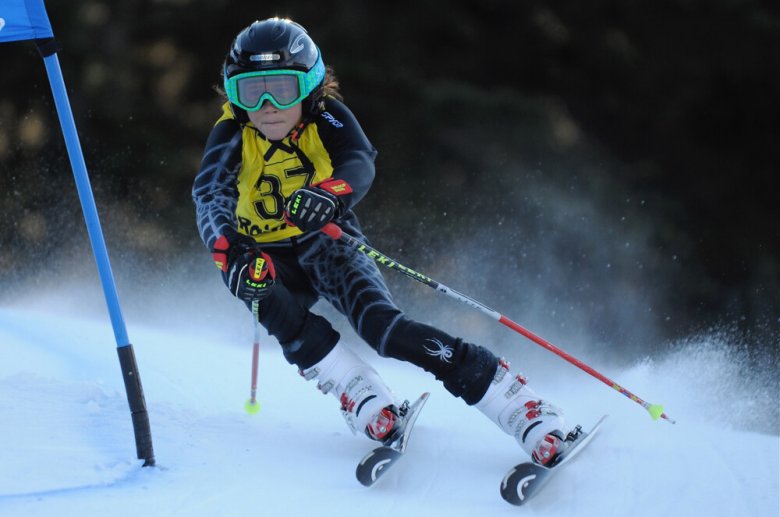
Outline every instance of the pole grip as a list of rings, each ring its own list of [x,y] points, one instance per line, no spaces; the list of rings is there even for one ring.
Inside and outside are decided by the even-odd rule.
[[[334,223],[327,223],[321,230],[321,231],[335,240],[339,240],[343,233],[342,229]]]

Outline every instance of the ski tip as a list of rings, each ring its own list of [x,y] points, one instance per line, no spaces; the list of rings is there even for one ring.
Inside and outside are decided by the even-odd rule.
[[[375,449],[362,459],[356,469],[356,476],[358,481],[364,486],[369,487],[375,484],[381,476],[383,476],[388,468],[402,456],[402,452],[396,450],[388,446],[382,446]]]
[[[430,392],[423,392],[414,402],[412,405],[414,407],[422,407],[427,401],[430,395]]]

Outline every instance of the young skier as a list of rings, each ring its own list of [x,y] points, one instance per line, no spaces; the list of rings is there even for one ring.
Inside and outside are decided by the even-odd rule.
[[[192,186],[199,233],[212,255],[230,292],[251,307],[256,303],[255,317],[280,344],[286,360],[297,367],[304,379],[315,380],[322,393],[332,393],[340,402],[343,415],[354,432],[363,432],[378,442],[392,443],[406,424],[391,393],[375,370],[342,344],[329,321],[309,310],[322,297],[347,318],[356,333],[381,356],[407,361],[433,374],[451,394],[474,406],[507,433],[515,437],[522,449],[540,464],[548,464],[559,451],[566,432],[560,410],[541,400],[526,384],[524,377],[509,374],[509,365],[484,347],[471,344],[433,327],[411,320],[394,304],[377,265],[365,255],[319,231],[331,221],[365,242],[353,208],[364,198],[373,181],[375,151],[351,111],[342,102],[333,70],[325,66],[319,49],[301,26],[287,19],[274,18],[254,22],[237,35],[224,61],[223,74],[226,103],[208,138],[201,166]]]

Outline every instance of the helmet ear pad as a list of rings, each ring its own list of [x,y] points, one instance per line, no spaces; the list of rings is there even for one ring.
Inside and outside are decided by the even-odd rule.
[[[247,112],[243,109],[233,103],[229,103],[230,108],[236,121],[243,125],[250,122]]]
[[[324,88],[323,84],[319,84],[302,102],[303,118],[312,120],[319,116],[324,110]]]

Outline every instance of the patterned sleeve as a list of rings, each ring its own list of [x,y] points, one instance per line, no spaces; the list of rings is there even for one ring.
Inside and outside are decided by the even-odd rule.
[[[200,169],[194,180],[192,195],[196,210],[196,220],[201,239],[210,250],[217,239],[224,231],[224,227],[236,228],[236,219],[235,212],[238,198],[237,177],[241,163],[242,135],[241,127],[235,120],[222,118],[213,128],[208,138]]]
[[[316,123],[324,145],[332,160],[333,172],[333,177],[345,180],[351,187],[354,193],[339,198],[345,203],[347,209],[354,207],[366,194],[372,185],[375,175],[375,168],[374,161],[377,155],[376,150],[366,136],[353,113],[342,102],[326,97],[326,110],[321,114]]]

